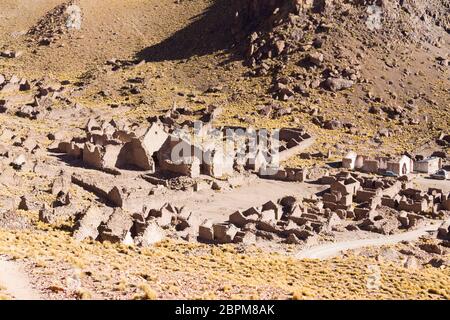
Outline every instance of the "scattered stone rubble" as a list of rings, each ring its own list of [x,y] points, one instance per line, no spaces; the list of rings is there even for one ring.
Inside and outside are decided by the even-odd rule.
[[[5,51],[0,51],[0,57],[13,59],[14,58],[18,58],[22,56],[23,55],[23,51],[3,50]]]
[[[252,67],[251,75],[258,76],[273,75],[274,81],[270,91],[276,99],[286,101],[297,95],[309,96],[309,89],[322,87],[333,92],[351,88],[360,77],[359,65],[348,67],[334,66],[321,49],[331,26],[324,23],[320,26],[314,17],[314,13],[325,11],[326,3],[307,1],[273,1],[268,3],[255,1],[251,5],[239,3],[240,9],[234,34],[239,37],[243,30],[250,29],[257,29],[249,35],[244,49],[247,57],[248,65]],[[305,69],[293,79],[284,76],[277,77],[287,62],[289,55],[299,51],[304,52],[303,59],[298,63]]]
[[[29,30],[27,34],[32,40],[36,41],[39,45],[46,46],[50,45],[55,42],[66,34],[73,30],[77,30],[81,29],[82,17],[82,13],[80,7],[76,5],[75,0],[69,0],[57,6],[52,10],[50,11]]]
[[[163,239],[167,236],[177,233],[177,236],[182,237],[187,240],[192,239],[198,227],[198,224],[193,214],[181,208],[174,207],[169,204],[165,204],[160,208],[155,209],[145,208],[142,212],[130,213],[120,208],[114,208],[92,206],[83,211],[79,212],[75,217],[75,221],[73,229],[73,234],[74,238],[81,241],[88,238],[101,241],[108,241],[114,243],[134,244],[141,246],[148,246]]]
[[[0,99],[0,113],[8,113],[33,120],[47,118],[52,110],[52,106],[58,101],[68,102],[64,99],[65,86],[60,83],[45,79],[30,81],[24,78],[20,78],[14,74],[9,77],[0,74],[0,93],[4,98]]]
[[[446,211],[450,210],[450,194],[443,194],[442,190],[431,188],[426,192],[411,188],[404,188],[406,189],[400,190],[398,194],[392,197],[388,196],[384,196],[381,200],[383,205],[402,211],[412,212],[420,214],[431,213],[436,215],[441,211]]]
[[[430,8],[424,9],[421,4],[413,3],[385,3],[373,5],[365,2],[359,2],[348,4],[341,1],[304,1],[298,0],[286,1],[282,0],[266,1],[256,0],[249,2],[236,0],[234,4],[238,13],[233,31],[237,39],[246,36],[244,50],[248,58],[249,65],[253,66],[257,75],[264,75],[278,63],[282,62],[286,63],[287,57],[297,51],[304,52],[303,66],[310,69],[324,70],[323,74],[337,73],[324,81],[330,83],[330,79],[341,79],[345,77],[352,81],[360,78],[359,72],[345,67],[343,61],[345,57],[339,54],[340,50],[329,50],[326,43],[332,41],[341,48],[342,44],[334,39],[337,35],[344,36],[335,26],[336,20],[345,23],[346,28],[371,37],[373,42],[378,40],[382,48],[387,44],[382,42],[384,35],[395,39],[403,34],[403,41],[414,41],[423,40],[427,42],[434,42],[439,41],[437,36],[433,39],[420,33],[418,23],[427,25],[431,21],[435,21],[436,25],[447,25],[449,20],[445,18],[445,6],[438,5],[440,13]],[[380,25],[376,26],[378,37],[373,37],[373,16],[371,12],[375,7],[378,12],[383,12],[383,23],[390,26],[383,29]],[[370,48],[372,43],[368,38],[361,44],[366,48]],[[398,10],[403,10],[407,13],[404,17],[398,15]],[[342,68],[341,74],[335,72],[337,68]],[[347,17],[344,21],[338,18],[343,16]],[[360,60],[363,56],[355,56]],[[429,30],[429,26],[423,29]]]
[[[391,178],[378,179],[364,177],[346,172],[341,172],[334,176],[324,176],[318,180],[321,184],[329,184],[330,188],[316,198],[306,199],[298,199],[292,196],[282,198],[275,202],[270,201],[259,207],[253,207],[243,211],[237,211],[230,215],[228,222],[220,223],[213,223],[209,220],[204,221],[199,228],[199,239],[206,242],[217,243],[254,243],[256,237],[289,243],[300,243],[314,236],[333,231],[337,232],[361,230],[384,234],[394,234],[400,229],[410,229],[425,223],[428,218],[432,217],[436,218],[445,216],[445,212],[450,211],[450,194],[443,194],[441,190],[431,189],[426,193],[419,190],[409,188],[407,183]],[[441,237],[448,237],[447,223],[440,228]]]

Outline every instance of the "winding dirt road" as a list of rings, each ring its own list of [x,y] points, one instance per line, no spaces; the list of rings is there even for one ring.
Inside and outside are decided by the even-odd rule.
[[[380,238],[366,239],[354,240],[342,242],[320,245],[307,249],[301,251],[297,253],[296,258],[301,259],[324,259],[331,258],[346,250],[356,249],[364,247],[389,245],[401,242],[402,241],[410,241],[415,240],[428,233],[436,231],[442,222],[432,224],[418,229],[416,230],[394,235],[386,236]]]

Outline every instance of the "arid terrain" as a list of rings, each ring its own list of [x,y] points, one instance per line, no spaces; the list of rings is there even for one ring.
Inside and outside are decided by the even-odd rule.
[[[98,0],[1,0],[0,9],[0,299],[450,299],[450,2],[446,0]]]

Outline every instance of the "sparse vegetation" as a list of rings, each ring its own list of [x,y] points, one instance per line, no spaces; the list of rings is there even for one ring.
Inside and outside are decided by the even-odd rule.
[[[170,134],[179,127],[191,127],[199,118],[215,127],[304,128],[315,144],[281,163],[283,167],[308,168],[312,180],[338,171],[340,160],[351,150],[368,157],[407,154],[448,158],[450,126],[448,0],[383,1],[383,26],[367,26],[372,17],[365,1],[300,1],[302,11],[287,1],[252,1],[260,6],[247,6],[245,0],[222,1],[118,0],[31,1],[1,0],[0,35],[0,256],[13,260],[44,299],[272,299],[450,299],[449,240],[431,236],[406,244],[356,250],[328,260],[295,259],[302,248],[330,242],[369,237],[361,223],[372,218],[381,225],[383,218],[369,210],[366,218],[350,217],[355,204],[332,211],[310,202],[323,196],[323,186],[315,181],[302,183],[259,179],[259,169],[232,162],[236,177],[228,173],[218,177],[189,177],[190,173],[161,170],[160,146],[149,152],[144,147],[124,148],[150,142],[143,138],[150,122],[164,122]],[[231,236],[223,235],[227,245],[200,243],[197,237],[200,224],[207,218],[224,222],[234,210],[256,206],[281,195],[305,199],[305,215],[294,231],[288,229],[290,202],[284,207],[265,226],[266,230],[256,223],[263,220],[260,212]],[[438,220],[448,219],[448,210],[443,210],[447,185],[421,180],[414,187],[445,189],[422,217]],[[320,226],[340,209],[336,225],[317,232],[316,209],[323,214]],[[378,228],[380,238],[399,229],[400,211],[387,215],[394,228]],[[368,286],[371,265],[380,269],[380,285],[372,289]],[[68,5],[75,4],[76,27],[68,28]],[[249,229],[255,244],[245,244],[241,231]],[[13,298],[5,286],[0,285],[0,300]],[[85,161],[89,154],[100,155],[101,164]],[[169,222],[162,223],[162,210],[171,210]],[[92,130],[84,130],[89,120],[95,120]],[[409,216],[402,216],[404,224],[413,225]],[[242,178],[242,183],[231,184],[232,177]],[[153,233],[144,235],[154,221]],[[87,218],[90,208],[96,221]],[[298,145],[297,138],[284,143]],[[113,167],[104,165],[108,157]],[[450,234],[447,225],[441,233]],[[281,240],[272,242],[274,234]]]

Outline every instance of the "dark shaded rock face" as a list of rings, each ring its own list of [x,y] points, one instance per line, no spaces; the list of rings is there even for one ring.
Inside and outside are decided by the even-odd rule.
[[[248,31],[264,23],[266,27],[270,27],[274,20],[283,16],[285,16],[289,13],[297,10],[296,8],[297,0],[234,0],[234,7],[236,12],[235,34],[242,33],[242,31]]]

